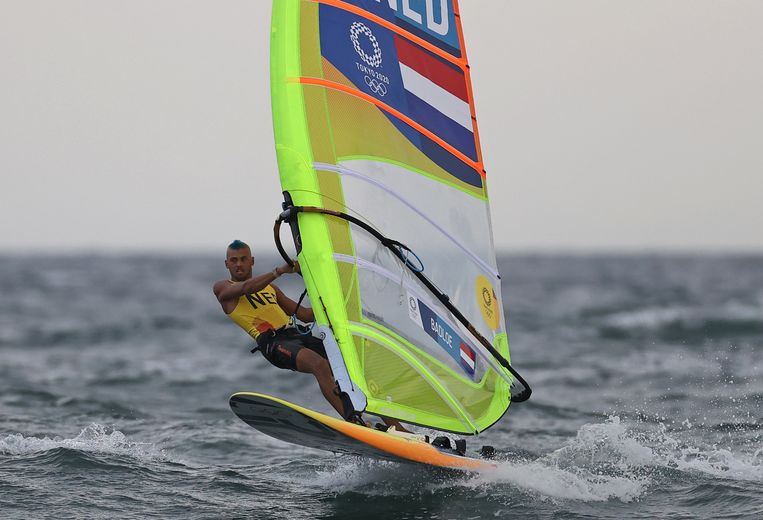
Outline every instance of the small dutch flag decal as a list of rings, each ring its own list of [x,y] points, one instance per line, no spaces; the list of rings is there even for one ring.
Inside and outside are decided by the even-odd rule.
[[[460,343],[460,353],[461,363],[465,370],[471,375],[473,375],[475,371],[476,357],[475,353],[469,346],[464,343]]]

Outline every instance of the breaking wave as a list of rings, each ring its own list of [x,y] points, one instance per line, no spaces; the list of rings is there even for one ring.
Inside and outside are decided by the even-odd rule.
[[[665,338],[679,337],[684,339],[698,335],[704,338],[731,335],[758,335],[763,333],[763,307],[730,302],[717,308],[682,306],[650,307],[619,312],[605,316],[600,327],[602,335],[617,337],[622,335],[655,334]]]
[[[83,429],[79,434],[72,438],[27,436],[17,433],[0,438],[0,454],[14,456],[29,456],[62,448],[79,452],[86,453],[126,456],[143,461],[164,461],[169,459],[165,451],[157,448],[154,444],[131,441],[121,432],[100,424],[92,423]]]
[[[498,461],[496,468],[458,477],[454,483],[453,477],[432,478],[434,469],[408,465],[403,473],[399,464],[344,458],[327,468],[315,469],[313,484],[338,494],[350,492],[373,496],[387,496],[411,493],[429,494],[458,488],[486,493],[492,496],[512,496],[512,489],[542,500],[565,500],[591,502],[614,500],[626,503],[638,500],[653,486],[658,486],[665,479],[689,478],[693,472],[720,478],[749,481],[763,481],[763,448],[748,454],[735,453],[727,449],[712,447],[698,447],[681,440],[681,431],[669,432],[663,423],[658,425],[631,424],[611,415],[605,422],[582,425],[574,438],[555,451],[533,459],[523,457]]]
[[[763,481],[763,447],[747,454],[735,453],[728,449],[713,447],[700,447],[682,440],[682,432],[669,432],[663,423],[644,430],[643,424],[630,425],[617,416],[610,416],[605,422],[585,425],[580,428],[575,438],[559,449],[535,460],[504,461],[494,470],[485,471],[467,481],[472,485],[481,486],[508,483],[543,497],[588,501],[598,501],[616,499],[625,502],[636,500],[651,486],[656,485],[672,471],[687,473],[697,472],[721,478],[749,481]],[[692,425],[684,423],[690,430]]]

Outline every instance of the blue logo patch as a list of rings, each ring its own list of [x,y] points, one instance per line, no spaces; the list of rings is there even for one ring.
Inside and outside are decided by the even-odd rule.
[[[473,349],[461,338],[459,334],[423,302],[409,294],[409,316],[421,326],[425,332],[437,342],[459,365],[469,376],[474,376],[476,363],[476,356]]]

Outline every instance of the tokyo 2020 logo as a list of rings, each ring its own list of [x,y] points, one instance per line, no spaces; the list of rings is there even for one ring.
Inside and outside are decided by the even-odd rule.
[[[350,29],[350,37],[355,50],[364,62],[371,67],[378,68],[382,62],[382,53],[378,41],[371,30],[364,24],[360,22],[354,22]],[[361,35],[366,36],[372,47],[372,53],[370,54],[365,51],[361,45],[360,38]]]

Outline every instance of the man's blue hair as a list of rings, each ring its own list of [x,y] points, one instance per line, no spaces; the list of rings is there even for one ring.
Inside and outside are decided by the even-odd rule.
[[[251,249],[248,245],[242,241],[238,240],[234,240],[233,242],[229,244],[228,248],[233,250],[237,250],[245,248],[247,248]]]

